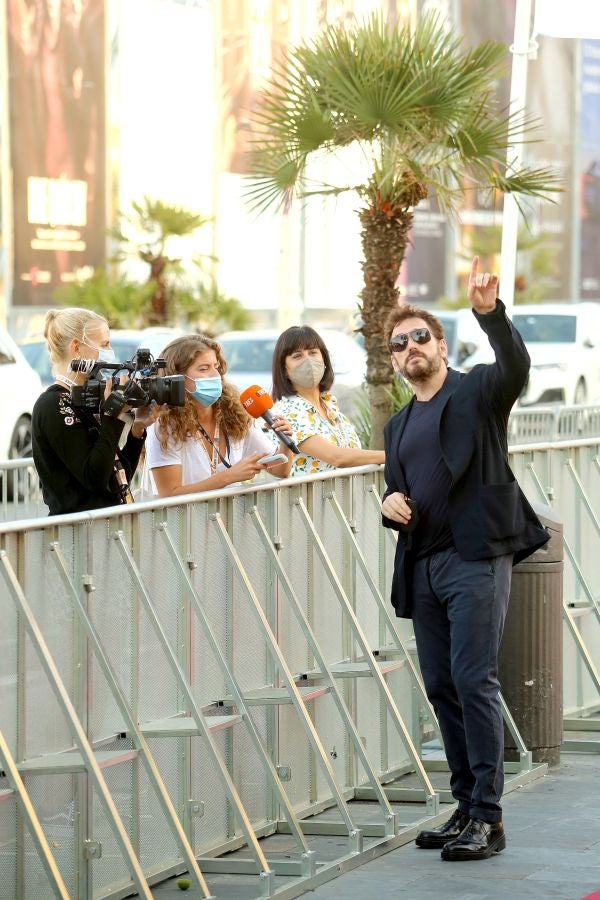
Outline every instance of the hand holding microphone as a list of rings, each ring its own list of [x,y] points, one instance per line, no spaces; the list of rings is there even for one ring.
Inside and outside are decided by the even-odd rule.
[[[254,418],[262,418],[272,430],[274,430],[281,442],[285,444],[294,454],[299,454],[300,450],[291,438],[285,433],[277,428],[275,418],[270,410],[274,404],[270,396],[264,389],[257,385],[253,385],[240,393],[240,399],[247,412]]]

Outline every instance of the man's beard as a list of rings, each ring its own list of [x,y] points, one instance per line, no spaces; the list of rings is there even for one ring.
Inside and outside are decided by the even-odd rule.
[[[419,362],[419,369],[408,371],[411,360],[409,359],[404,367],[400,367],[400,371],[403,376],[409,383],[413,385],[426,383],[431,377],[438,373],[444,361],[440,354],[433,358],[429,358],[421,355],[412,358]]]

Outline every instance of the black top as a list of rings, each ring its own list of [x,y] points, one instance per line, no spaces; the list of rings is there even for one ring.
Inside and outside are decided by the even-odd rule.
[[[405,474],[409,497],[416,502],[419,518],[413,536],[412,549],[418,559],[452,547],[453,541],[449,515],[448,494],[451,483],[451,475],[442,455],[439,438],[439,421],[445,394],[443,387],[428,401],[414,401],[399,446],[400,462]]]
[[[118,442],[125,424],[119,419],[102,415],[99,419],[87,410],[72,407],[69,390],[54,383],[37,400],[33,410],[32,422],[33,456],[42,486],[44,500],[52,515],[84,511],[117,505],[121,502],[114,473],[115,455],[119,457],[129,481],[137,466],[144,442],[143,438],[136,438],[130,433],[122,450],[118,450]]]

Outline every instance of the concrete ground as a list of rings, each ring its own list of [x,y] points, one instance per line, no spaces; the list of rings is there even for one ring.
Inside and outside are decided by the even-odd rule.
[[[600,888],[600,754],[563,753],[560,766],[549,770],[547,775],[509,793],[504,798],[504,821],[507,837],[507,849],[490,860],[477,862],[442,862],[438,850],[418,850],[413,843],[399,847],[335,878],[305,895],[320,900],[394,900],[401,898],[412,900],[494,900],[580,900]],[[229,899],[257,897],[256,880],[238,876],[208,876],[207,880],[216,897]],[[195,892],[181,893],[174,879],[154,888],[153,894],[159,900],[194,896]]]

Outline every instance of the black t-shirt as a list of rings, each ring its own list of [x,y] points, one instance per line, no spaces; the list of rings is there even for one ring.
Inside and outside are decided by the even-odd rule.
[[[417,505],[419,520],[412,537],[412,548],[418,559],[454,546],[449,518],[448,493],[451,483],[451,475],[443,459],[439,439],[439,420],[445,394],[443,387],[430,401],[414,401],[400,443],[400,460],[405,476],[409,496]]]
[[[122,450],[118,450],[118,443],[125,424],[115,417],[101,416],[98,422],[92,412],[72,407],[69,390],[54,383],[39,397],[34,407],[32,421],[33,457],[42,485],[44,500],[52,515],[84,511],[117,505],[121,502],[114,473],[115,455],[119,457],[129,480],[136,468],[144,440],[136,438],[130,433]]]

